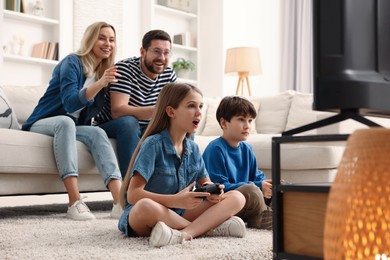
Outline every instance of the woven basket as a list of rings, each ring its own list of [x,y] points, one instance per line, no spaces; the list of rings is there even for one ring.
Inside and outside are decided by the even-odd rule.
[[[346,148],[335,179],[330,191],[325,219],[324,242],[324,257],[329,260],[350,259],[385,259],[390,257],[390,129],[376,128],[356,130],[348,139]]]

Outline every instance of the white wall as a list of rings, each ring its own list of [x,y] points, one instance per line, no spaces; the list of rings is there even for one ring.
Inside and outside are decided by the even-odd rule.
[[[210,1],[201,1],[200,23],[201,33],[201,42],[200,47],[201,59],[200,76],[201,80],[199,86],[202,90],[205,96],[217,96],[234,95],[237,86],[238,76],[229,76],[224,74],[226,54],[228,48],[245,46],[256,47],[260,48],[260,53],[263,72],[258,76],[249,76],[252,91],[252,95],[270,95],[280,92],[280,80],[280,0],[214,0]]]
[[[114,1],[100,0],[74,0],[74,20],[73,24],[74,32],[74,39],[73,41],[74,51],[79,48],[81,39],[84,32],[88,25],[98,21],[104,21],[113,25],[116,30],[117,38],[117,48],[118,50],[116,60],[120,60],[126,57],[136,55],[139,53],[139,48],[140,44],[139,37],[139,1],[130,1],[118,0]]]
[[[249,76],[252,91],[252,95],[267,95],[279,92],[280,72],[280,0],[224,0],[224,17],[223,21],[224,27],[224,63],[225,61],[226,51],[228,48],[245,46],[258,47],[260,51],[260,56],[262,67],[262,74],[258,76]],[[234,95],[236,89],[238,77],[225,75],[223,93],[225,95]]]

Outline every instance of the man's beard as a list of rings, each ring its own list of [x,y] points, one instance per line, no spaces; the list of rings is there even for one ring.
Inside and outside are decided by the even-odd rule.
[[[154,74],[160,74],[163,72],[159,72],[155,70],[153,64],[153,59],[150,63],[146,56],[145,55],[144,62],[144,64],[148,71]],[[164,63],[164,68],[165,70],[166,66]]]

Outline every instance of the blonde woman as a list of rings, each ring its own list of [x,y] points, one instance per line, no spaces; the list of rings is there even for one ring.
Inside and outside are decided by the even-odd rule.
[[[162,89],[157,100],[156,108],[150,123],[140,141],[132,157],[129,168],[122,187],[120,197],[122,205],[125,209],[119,221],[119,228],[126,236],[150,236],[149,245],[157,247],[178,243],[203,235],[244,237],[246,233],[245,224],[240,218],[233,216],[242,209],[245,203],[245,198],[239,191],[232,191],[221,194],[211,194],[207,192],[192,192],[195,183],[200,186],[211,183],[198,147],[190,137],[196,130],[202,114],[203,98],[199,89],[189,84],[181,83],[169,83]],[[218,186],[223,189],[223,184]]]
[[[53,137],[53,150],[60,176],[63,181],[68,194],[69,202],[67,217],[76,220],[89,220],[95,218],[80,196],[78,185],[78,168],[76,140],[82,142],[89,148],[105,184],[111,192],[114,202],[111,217],[119,217],[121,211],[118,202],[118,197],[121,184],[121,176],[114,151],[104,130],[90,125],[90,120],[99,110],[100,103],[103,99],[105,88],[112,82],[116,82],[116,77],[121,75],[116,73],[116,68],[113,64],[116,51],[116,35],[114,27],[104,22],[96,22],[88,27],[83,36],[80,49],[75,53],[69,54],[54,68],[53,76],[46,91],[28,119],[22,126],[23,130],[45,134]]]

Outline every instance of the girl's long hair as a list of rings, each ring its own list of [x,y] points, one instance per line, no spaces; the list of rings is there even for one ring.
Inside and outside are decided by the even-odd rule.
[[[80,57],[83,64],[84,70],[84,74],[88,77],[92,76],[96,70],[96,75],[97,79],[100,79],[104,73],[106,69],[114,65],[115,61],[115,58],[117,50],[116,43],[112,51],[112,54],[108,58],[104,59],[98,64],[96,64],[96,57],[92,50],[93,50],[94,45],[98,39],[100,32],[102,28],[109,27],[113,29],[115,38],[115,44],[116,42],[116,33],[115,28],[111,25],[105,22],[95,22],[87,27],[85,32],[81,41],[81,45],[79,49],[76,53]]]
[[[169,83],[162,89],[158,97],[155,109],[149,124],[139,142],[133,154],[124,180],[120,192],[120,202],[123,209],[125,207],[124,202],[126,192],[128,188],[131,177],[131,171],[133,167],[135,159],[138,154],[141,144],[147,137],[158,133],[165,129],[170,128],[170,119],[166,112],[166,108],[170,106],[176,109],[179,105],[182,100],[187,96],[190,91],[194,91],[202,95],[202,92],[196,87],[190,84],[186,83]],[[193,133],[187,133],[187,138]]]

